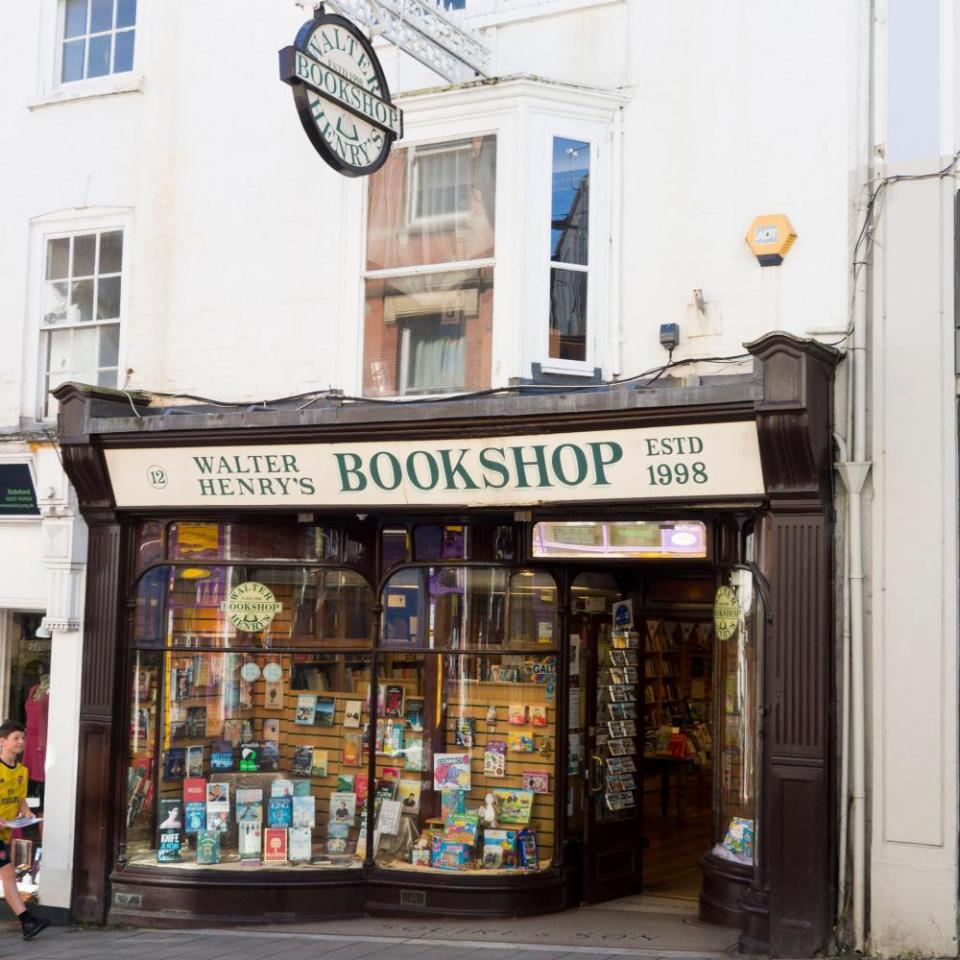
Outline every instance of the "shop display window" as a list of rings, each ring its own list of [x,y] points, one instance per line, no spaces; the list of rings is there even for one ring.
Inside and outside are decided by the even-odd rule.
[[[384,614],[377,698],[379,710],[373,737],[377,789],[374,799],[374,855],[378,865],[396,870],[501,873],[542,871],[552,866],[555,846],[557,702],[556,585],[548,574],[489,567],[441,566],[401,569],[388,579],[381,596]]]

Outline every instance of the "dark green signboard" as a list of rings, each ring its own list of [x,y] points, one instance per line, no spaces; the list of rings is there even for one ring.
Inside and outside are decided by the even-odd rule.
[[[36,493],[28,465],[23,463],[0,464],[0,516],[39,516]]]

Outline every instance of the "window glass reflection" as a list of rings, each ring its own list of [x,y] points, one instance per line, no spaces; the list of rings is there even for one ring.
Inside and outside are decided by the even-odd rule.
[[[588,264],[589,186],[590,145],[585,142],[556,137],[553,141],[553,156],[551,208],[551,259],[556,262],[584,265]]]
[[[550,358],[582,361],[586,359],[587,293],[587,273],[563,269],[552,268],[550,272],[550,307],[549,354]]]

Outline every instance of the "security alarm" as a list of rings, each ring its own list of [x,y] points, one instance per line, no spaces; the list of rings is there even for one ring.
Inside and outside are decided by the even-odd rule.
[[[780,265],[797,237],[796,233],[786,215],[778,214],[757,216],[751,224],[745,239],[761,266]]]

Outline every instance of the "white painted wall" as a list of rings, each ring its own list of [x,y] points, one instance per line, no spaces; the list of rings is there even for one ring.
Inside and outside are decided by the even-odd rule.
[[[872,346],[872,570],[868,592],[872,625],[870,655],[871,735],[871,949],[884,955],[907,953],[953,956],[957,955],[957,464],[957,432],[953,318],[953,178],[894,184],[886,189],[876,248],[874,331]],[[938,169],[932,165],[907,171],[913,173]]]

